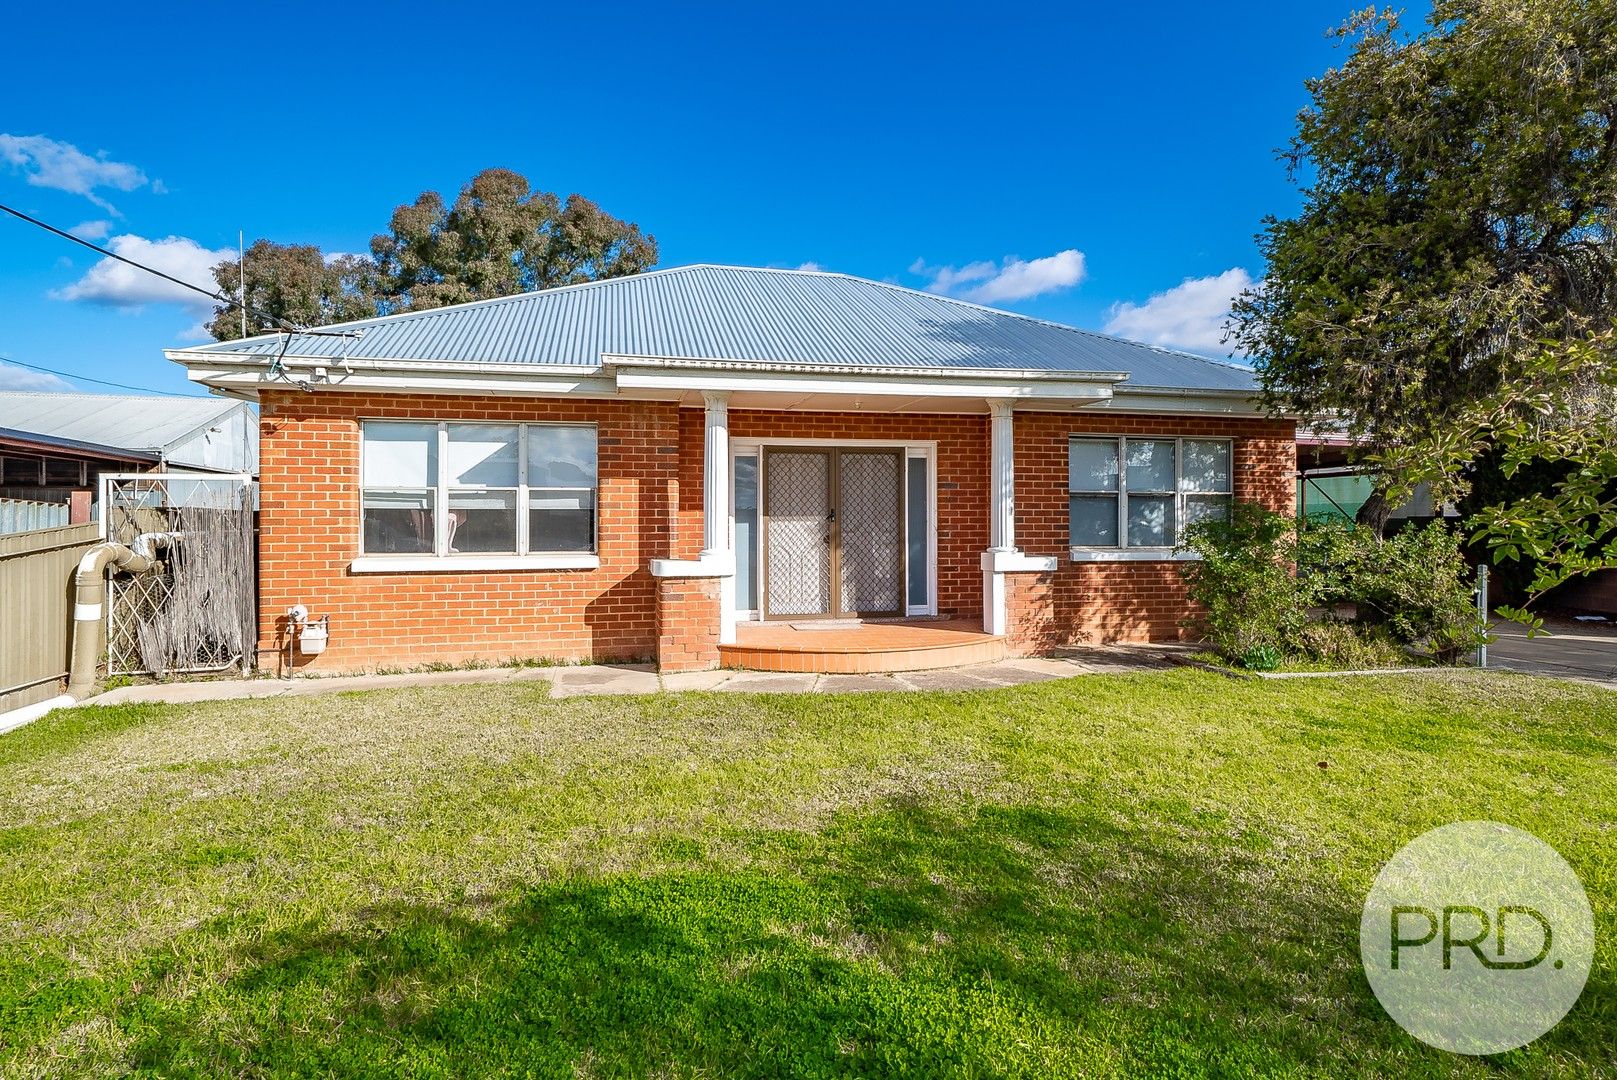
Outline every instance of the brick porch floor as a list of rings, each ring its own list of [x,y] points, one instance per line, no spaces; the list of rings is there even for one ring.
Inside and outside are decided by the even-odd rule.
[[[766,671],[857,674],[913,671],[994,662],[1009,655],[1005,638],[984,633],[977,620],[913,620],[865,623],[859,626],[831,629],[798,629],[787,623],[742,623],[737,629],[737,643],[719,647],[721,666]]]

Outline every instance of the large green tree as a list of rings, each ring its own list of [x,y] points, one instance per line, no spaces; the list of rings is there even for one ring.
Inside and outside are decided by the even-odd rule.
[[[1438,461],[1456,477],[1487,416],[1500,419],[1501,396],[1546,377],[1569,384],[1599,378],[1586,370],[1571,379],[1551,353],[1561,345],[1597,341],[1611,325],[1617,290],[1617,144],[1617,4],[1609,0],[1437,0],[1424,32],[1406,35],[1392,12],[1362,11],[1338,32],[1349,52],[1343,64],[1307,84],[1311,98],[1285,157],[1303,188],[1303,208],[1295,217],[1268,219],[1260,238],[1267,276],[1234,307],[1234,338],[1256,361],[1272,403],[1311,420],[1346,424],[1370,449],[1385,492],[1400,493]],[[1555,415],[1557,405],[1536,400],[1513,411]]]
[[[1433,482],[1440,496],[1461,494],[1472,462],[1483,456],[1508,477],[1541,463],[1559,480],[1531,494],[1481,508],[1471,523],[1498,556],[1535,563],[1528,595],[1536,597],[1569,577],[1617,563],[1617,362],[1617,0],[1438,0],[1423,31],[1405,34],[1393,12],[1362,11],[1338,32],[1348,54],[1341,66],[1308,83],[1311,98],[1285,156],[1304,193],[1297,216],[1267,220],[1260,238],[1267,274],[1234,308],[1234,338],[1256,361],[1271,404],[1317,422],[1344,425],[1360,439],[1379,483],[1366,515],[1375,520],[1419,481]]]
[[[247,334],[272,329],[271,319],[302,327],[426,308],[641,272],[657,263],[657,242],[633,223],[616,219],[579,194],[566,197],[532,189],[527,179],[510,170],[489,169],[472,178],[451,205],[431,190],[393,211],[388,232],[373,237],[370,255],[325,255],[314,245],[285,245],[259,239],[246,251]],[[242,314],[236,306],[220,306],[207,328],[218,341],[242,336]],[[213,268],[218,287],[230,296],[241,296],[242,265],[230,259]]]
[[[451,205],[432,190],[393,212],[389,232],[375,237],[370,245],[387,291],[385,302],[398,310],[429,308],[530,290],[637,273],[656,264],[656,241],[633,224],[608,215],[592,202],[577,193],[562,200],[552,192],[532,191],[526,178],[509,170],[491,169],[474,176]]]
[[[259,238],[245,251],[247,316],[236,306],[219,306],[206,328],[217,341],[233,340],[242,336],[244,327],[248,336],[274,329],[276,323],[306,327],[367,317],[377,313],[377,272],[369,257],[350,255],[325,256],[315,245],[286,245]],[[219,263],[212,272],[221,291],[233,297],[241,297],[242,264],[233,260]]]

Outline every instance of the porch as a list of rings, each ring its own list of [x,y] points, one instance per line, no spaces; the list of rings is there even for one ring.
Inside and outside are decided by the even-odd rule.
[[[905,672],[996,662],[1009,655],[1006,637],[983,632],[980,620],[934,619],[868,621],[747,622],[737,625],[735,643],[719,644],[720,666],[764,671],[839,674],[867,674]]]

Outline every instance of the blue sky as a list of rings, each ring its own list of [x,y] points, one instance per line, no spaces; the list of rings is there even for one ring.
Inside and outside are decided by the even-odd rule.
[[[207,284],[209,254],[258,237],[363,252],[394,206],[430,188],[450,196],[480,168],[506,166],[559,193],[580,192],[657,236],[663,267],[698,262],[819,267],[941,291],[1076,325],[1219,355],[1217,327],[1229,295],[1262,271],[1252,239],[1265,213],[1292,213],[1298,198],[1275,157],[1305,99],[1303,80],[1341,60],[1323,32],[1345,18],[1356,0],[1231,4],[1195,2],[1122,5],[522,5],[347,11],[333,4],[265,9],[163,6],[161,17],[112,6],[26,5],[11,14],[5,109],[0,110],[0,201]],[[168,288],[0,215],[0,357],[153,389],[193,393],[160,350],[195,339],[207,311],[174,302]],[[44,387],[48,380],[0,366],[0,385]]]

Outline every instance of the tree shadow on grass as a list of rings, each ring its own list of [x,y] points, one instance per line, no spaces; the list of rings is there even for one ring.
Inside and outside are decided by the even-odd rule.
[[[134,1038],[135,1070],[168,1076],[228,1073],[457,1076],[520,1075],[1238,1075],[1277,1072],[1447,1074],[1468,1064],[1419,1047],[1380,1014],[1357,971],[1357,907],[1319,883],[1273,880],[1261,858],[1178,831],[1149,839],[1095,816],[1024,806],[952,810],[905,803],[840,820],[823,833],[753,836],[744,868],[700,862],[650,875],[552,881],[484,911],[398,904],[366,911],[353,930],[287,929],[259,940],[233,977],[180,1000],[147,994],[127,1001],[117,1020]],[[1564,1058],[1590,1049],[1570,1042],[1555,1049]]]

